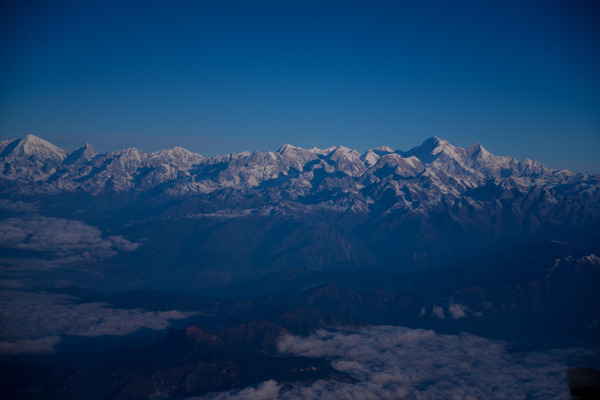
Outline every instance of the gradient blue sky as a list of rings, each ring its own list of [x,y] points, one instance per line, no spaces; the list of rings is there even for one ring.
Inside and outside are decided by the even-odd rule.
[[[362,151],[380,145],[406,150],[435,135],[462,147],[479,142],[496,154],[538,159],[550,167],[600,173],[600,12],[596,2],[568,1],[255,1],[45,1],[11,0],[2,2],[0,29],[0,139],[36,134],[64,148],[74,149],[90,141],[100,152],[134,146],[146,152],[179,145],[207,156],[246,150],[276,150],[283,142],[305,147],[343,145]]]

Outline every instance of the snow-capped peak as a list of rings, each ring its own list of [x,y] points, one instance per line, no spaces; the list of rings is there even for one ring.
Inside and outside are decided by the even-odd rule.
[[[293,167],[297,169],[301,169],[307,162],[315,159],[316,157],[315,153],[309,150],[308,150],[288,144],[284,144],[286,145],[281,146],[277,153],[283,161],[287,167]]]
[[[193,153],[184,148],[176,146],[171,149],[162,150],[151,153],[149,156],[148,162],[152,165],[158,165],[162,163],[168,164],[182,168],[190,167],[192,165],[197,164],[205,160],[205,157],[199,154]]]
[[[380,155],[383,153],[393,153],[394,151],[390,147],[386,146],[380,146],[370,149],[372,151]]]
[[[85,162],[92,160],[98,154],[95,149],[91,144],[87,143],[84,146],[77,150],[70,153],[64,162],[68,165],[69,164]]]
[[[283,154],[287,152],[292,152],[296,150],[305,150],[298,147],[294,146],[290,144],[285,144],[281,146],[277,152],[280,154]]]
[[[380,156],[377,152],[372,149],[364,153],[360,156],[360,160],[364,162],[366,167],[369,168],[377,163],[380,158]]]
[[[322,149],[315,147],[310,148],[309,151],[313,153],[313,154],[325,156],[333,152],[336,148],[337,147],[333,146],[325,149]]]
[[[186,149],[178,146],[176,146],[171,149],[167,149],[154,152],[150,154],[150,157],[156,157],[160,158],[169,157],[175,157],[184,158],[197,157],[204,158],[199,154],[193,153]]]
[[[328,155],[330,159],[335,160],[337,160],[343,157],[350,155],[354,156],[355,154],[358,158],[359,154],[356,151],[344,146],[338,146]]]
[[[399,152],[405,158],[413,156],[417,157],[422,163],[427,164],[431,163],[437,159],[442,155],[445,155],[456,160],[460,160],[459,150],[463,150],[452,145],[447,141],[435,136],[426,140],[419,146],[413,148],[406,152]]]
[[[66,158],[67,152],[51,143],[36,136],[29,134],[24,139],[20,140],[10,154],[15,157],[26,157],[33,156],[41,160],[51,160],[56,162],[60,162]]]
[[[17,146],[17,148],[21,148],[28,154],[34,154],[38,152],[43,152],[50,151],[57,154],[64,154],[66,151],[45,140],[32,134],[28,134]]]
[[[146,154],[138,149],[134,147],[130,147],[123,150],[118,151],[114,153],[113,154],[125,159],[129,159],[133,160],[140,161],[146,157]]]
[[[467,153],[468,158],[472,157],[472,156],[480,153],[485,154],[489,154],[489,152],[481,145],[482,144],[478,142],[466,148],[465,149]]]
[[[15,140],[5,144],[2,153],[1,167],[5,178],[32,182],[43,181],[53,174],[63,161],[67,158],[68,152],[60,148],[45,140],[33,135],[28,135],[20,140]]]
[[[447,141],[440,138],[436,136],[435,136],[423,142],[423,145],[430,145],[432,149],[431,152],[435,155],[448,150],[452,150],[456,148]]]

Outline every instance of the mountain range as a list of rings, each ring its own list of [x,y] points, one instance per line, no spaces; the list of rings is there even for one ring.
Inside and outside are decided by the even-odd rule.
[[[35,215],[81,223],[99,230],[101,238],[113,238],[114,255],[93,258],[104,265],[128,265],[123,284],[137,282],[141,288],[154,286],[189,288],[221,285],[244,279],[253,279],[282,269],[298,267],[320,270],[371,268],[405,272],[452,266],[465,259],[494,252],[525,241],[558,240],[592,246],[600,242],[600,176],[550,169],[535,161],[494,155],[478,144],[462,149],[434,136],[421,145],[405,152],[381,146],[361,153],[342,146],[325,149],[304,149],[286,144],[274,153],[246,152],[208,158],[179,147],[146,154],[134,148],[99,155],[89,143],[75,151],[64,150],[34,135],[0,142],[0,194],[11,210],[18,204],[35,204]],[[167,267],[174,272],[166,280],[161,272]]]

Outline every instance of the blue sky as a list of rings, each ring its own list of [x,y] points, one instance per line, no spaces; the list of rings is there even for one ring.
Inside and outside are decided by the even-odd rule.
[[[380,145],[407,150],[434,134],[462,147],[479,141],[494,154],[537,159],[551,167],[600,173],[600,10],[593,2],[573,1],[234,1],[45,1],[11,0],[2,3],[0,29],[0,140],[35,134],[72,150],[90,141],[100,152],[134,146],[147,152],[177,145],[208,156],[246,150],[276,150],[283,142],[305,147],[343,145],[362,151]]]

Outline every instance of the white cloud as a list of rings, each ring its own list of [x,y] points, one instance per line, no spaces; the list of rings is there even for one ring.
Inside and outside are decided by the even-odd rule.
[[[305,399],[309,398],[342,399],[552,399],[569,399],[569,390],[565,370],[571,367],[580,367],[584,358],[597,356],[599,348],[578,348],[556,349],[543,352],[510,352],[507,344],[467,334],[457,335],[441,335],[432,331],[388,326],[378,326],[355,331],[319,331],[308,337],[286,336],[281,339],[279,349],[281,353],[330,359],[334,367],[358,379],[359,383],[344,383],[329,381],[318,381],[311,384],[284,385],[270,380],[256,387],[201,397],[222,400],[245,399]]]
[[[465,305],[450,302],[447,306],[447,312],[452,319],[458,319],[465,318],[469,316],[481,317],[483,314],[480,312],[475,312]],[[446,319],[446,313],[443,307],[438,305],[434,305],[431,309],[431,316],[436,318],[442,320]],[[420,312],[419,316],[423,317],[426,313],[426,307],[423,307]]]
[[[127,240],[120,235],[116,236],[112,236],[108,237],[108,240],[110,240],[115,248],[122,251],[134,251],[138,249],[139,245],[138,243],[133,243]]]
[[[16,213],[25,212],[33,212],[37,211],[38,207],[37,203],[33,203],[20,201],[13,201],[6,199],[0,199],[0,209],[11,211]]]
[[[111,335],[124,336],[143,328],[159,330],[167,328],[172,320],[187,318],[195,313],[176,311],[153,312],[140,309],[120,309],[110,308],[106,303],[76,303],[74,298],[64,295],[41,293],[30,293],[6,290],[0,292],[0,354],[8,354],[40,352],[48,352],[64,335],[93,336]]]
[[[50,253],[59,258],[65,263],[69,261],[73,262],[90,261],[110,257],[116,255],[118,251],[135,251],[139,245],[131,242],[120,236],[111,236],[104,239],[99,229],[76,220],[71,220],[33,215],[24,218],[16,217],[0,220],[0,247],[12,249],[37,251]]]
[[[459,304],[449,304],[448,309],[449,312],[452,319],[456,319],[465,318],[466,316],[466,312],[468,308],[466,306]]]
[[[273,380],[269,380],[260,384],[256,387],[251,387],[241,390],[233,392],[232,393],[235,393],[235,398],[243,399],[248,400],[276,400],[280,398],[280,393],[282,386]],[[224,393],[213,398],[218,399],[230,399],[231,393]]]
[[[54,345],[58,344],[62,339],[58,336],[48,336],[38,339],[31,339],[8,341],[0,341],[0,355],[6,356],[9,355],[36,354],[49,354],[55,352]]]
[[[443,308],[439,306],[435,305],[432,308],[432,316],[433,316],[439,319],[445,319],[445,316]]]

